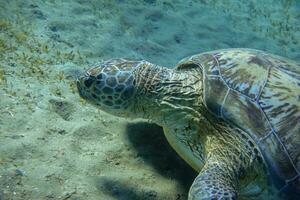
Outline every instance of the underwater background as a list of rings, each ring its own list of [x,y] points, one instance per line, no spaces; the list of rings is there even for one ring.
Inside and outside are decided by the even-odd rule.
[[[112,58],[121,57],[143,59],[163,66],[174,67],[179,60],[187,56],[210,50],[237,47],[261,49],[300,62],[300,0],[127,0],[50,0],[46,1],[14,0],[0,0],[0,200],[36,200],[63,200],[67,199],[80,200],[92,199],[109,200],[113,199],[182,200],[187,199],[188,190],[194,178],[197,174],[177,156],[167,143],[160,127],[143,121],[117,118],[96,109],[79,98],[74,80],[78,73],[93,63]]]

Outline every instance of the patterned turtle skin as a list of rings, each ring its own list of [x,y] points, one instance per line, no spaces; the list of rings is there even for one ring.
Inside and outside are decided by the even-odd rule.
[[[123,59],[115,59],[97,64],[76,81],[81,97],[96,105],[101,109],[117,116],[149,119],[163,127],[166,138],[179,155],[199,173],[189,191],[189,200],[216,199],[299,199],[300,195],[300,65],[293,61],[261,51],[249,49],[226,49],[198,54],[184,59],[173,69],[161,67],[145,61],[138,61]]]

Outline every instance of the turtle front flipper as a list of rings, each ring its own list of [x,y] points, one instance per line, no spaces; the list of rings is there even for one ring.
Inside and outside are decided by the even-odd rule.
[[[235,174],[235,170],[232,169],[232,166],[230,166],[224,162],[219,160],[213,156],[208,159],[206,163],[194,181],[190,189],[189,194],[189,200],[207,200],[220,199],[233,200],[237,199],[237,181],[238,179]]]

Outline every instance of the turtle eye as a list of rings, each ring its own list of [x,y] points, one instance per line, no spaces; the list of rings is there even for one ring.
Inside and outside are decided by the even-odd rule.
[[[101,72],[99,75],[98,74],[96,78],[99,80],[102,80],[103,78],[103,74]]]
[[[92,78],[88,78],[84,80],[84,85],[88,88],[90,88],[93,82]]]

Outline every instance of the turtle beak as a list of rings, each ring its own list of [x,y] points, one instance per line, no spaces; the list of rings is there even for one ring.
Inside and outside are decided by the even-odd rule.
[[[79,93],[80,97],[85,98],[84,91],[83,93],[84,89],[82,87],[82,76],[81,76],[77,78],[76,81],[77,88]]]
[[[78,79],[77,77],[76,82],[77,88],[81,97],[85,99],[89,96],[87,92],[86,91],[90,88],[94,81],[94,80],[93,76],[90,76],[89,73],[85,73],[84,75],[78,76]]]

